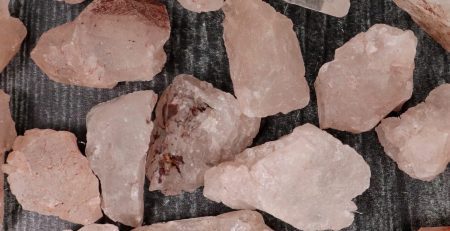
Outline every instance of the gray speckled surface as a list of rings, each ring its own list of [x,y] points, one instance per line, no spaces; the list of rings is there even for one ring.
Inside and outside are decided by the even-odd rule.
[[[178,73],[191,73],[225,91],[232,92],[232,85],[229,77],[228,64],[222,39],[222,26],[223,12],[196,14],[183,9],[175,0],[163,0],[170,13],[172,28],[171,38],[166,47],[168,61],[162,73],[151,82],[123,83],[112,90],[101,90],[62,85],[49,81],[30,59],[29,55],[37,40],[44,31],[73,19],[88,3],[72,6],[52,0],[11,0],[12,15],[19,17],[27,26],[29,33],[20,52],[0,77],[0,88],[11,94],[13,113],[19,134],[30,128],[48,128],[73,131],[81,141],[85,141],[85,115],[92,106],[120,95],[137,90],[150,89],[160,93]],[[419,40],[416,62],[414,94],[403,110],[421,102],[432,89],[443,83],[450,83],[450,56],[412,21],[408,15],[395,6],[391,0],[353,0],[349,15],[342,19],[334,18],[293,5],[289,5],[281,0],[269,0],[270,4],[293,20],[305,60],[308,80],[311,88],[320,66],[333,58],[334,50],[359,32],[367,30],[372,24],[383,23],[414,31]],[[329,130],[332,134],[361,153],[370,166],[373,174],[370,189],[356,199],[358,210],[353,225],[345,230],[415,230],[420,226],[450,225],[450,168],[430,183],[412,179],[397,169],[396,165],[385,155],[373,131],[357,135]],[[200,189],[193,193],[187,193],[177,197],[165,197],[155,192],[145,194],[145,224],[170,220],[219,214],[230,210],[224,206],[211,202],[203,197]],[[79,226],[51,217],[44,216],[23,210],[6,185],[6,209],[5,230],[23,230],[58,231],[67,228],[79,228]],[[254,143],[260,144],[288,133],[295,127],[307,122],[318,124],[315,94],[313,90],[310,105],[302,110],[264,119],[260,133]],[[296,229],[264,213],[266,223],[275,230],[285,231]],[[106,217],[99,222],[108,222]],[[80,148],[84,148],[80,141]]]

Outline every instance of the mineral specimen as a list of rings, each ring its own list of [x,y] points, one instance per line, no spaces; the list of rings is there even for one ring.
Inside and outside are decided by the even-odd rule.
[[[258,212],[246,210],[239,211],[231,212],[217,216],[209,217],[204,217],[189,219],[175,221],[171,221],[166,223],[160,223],[147,226],[140,227],[133,230],[134,231],[204,231],[229,231],[233,230],[240,231],[271,231],[272,229],[265,225],[262,216]]]
[[[413,90],[413,71],[415,66],[414,61],[416,50],[417,40],[412,31],[405,31],[382,24],[377,24],[364,33],[360,33],[336,51],[335,60],[322,66],[315,83],[317,97],[320,128],[330,128],[357,133],[368,131],[377,125],[379,121],[410,98]]]
[[[250,117],[263,117],[276,114],[280,112],[285,113],[305,107],[309,102],[309,88],[304,77],[305,69],[302,56],[297,37],[293,30],[293,25],[291,20],[276,11],[268,4],[260,0],[227,0],[223,8],[225,15],[224,24],[224,39],[230,65],[230,72],[235,91],[240,107],[244,114]]]
[[[349,10],[350,6],[350,0],[284,0],[289,3],[298,5],[309,9],[317,11],[334,16],[338,17],[342,17],[346,16]]]
[[[35,62],[52,80],[63,83],[89,87],[106,88],[112,88],[120,81],[128,81],[151,80],[156,74],[160,72],[166,60],[166,56],[163,47],[170,34],[170,27],[169,18],[165,7],[157,0],[142,1],[138,0],[95,0],[73,21],[55,28],[43,34],[34,50],[30,55]]]
[[[105,103],[98,105],[91,109],[87,116],[87,139],[86,154],[91,167],[95,174],[99,177],[102,191],[102,208],[105,214],[114,221],[120,222],[129,226],[136,227],[142,224],[144,209],[143,195],[145,178],[145,163],[149,146],[151,134],[153,127],[151,120],[152,112],[158,96],[151,91],[141,91],[122,96]]]
[[[167,195],[175,195],[185,191],[191,192],[203,185],[203,175],[207,169],[224,161],[232,159],[234,155],[240,152],[250,145],[259,128],[260,119],[247,117],[240,112],[236,99],[232,95],[214,88],[211,84],[201,81],[190,75],[178,75],[171,85],[164,91],[156,108],[156,116],[148,160],[147,176],[150,181],[150,190],[160,190]]]
[[[62,0],[56,0],[59,1],[63,1],[68,4],[78,4],[84,2],[84,0],[64,0],[66,1]]]
[[[79,231],[119,231],[118,227],[114,226],[116,225],[106,224],[92,224],[87,226],[86,226],[78,230]]]
[[[46,215],[54,215],[71,222],[85,225],[90,224],[102,217],[100,205],[100,197],[98,181],[90,169],[88,161],[80,152],[77,146],[76,137],[70,132],[34,129],[26,131],[24,136],[21,136],[16,139],[13,146],[13,152],[8,155],[7,164],[3,165],[2,169],[8,175],[7,179],[10,185],[11,191],[24,209],[40,213]]]
[[[414,178],[429,181],[433,179],[445,170],[450,160],[450,151],[449,147],[450,141],[450,84],[444,84],[433,90],[424,102],[410,109],[398,118],[393,117],[384,119],[376,129],[380,142],[383,146],[387,155],[397,162],[399,168]]]
[[[446,227],[428,227],[420,228],[419,231],[450,231],[450,226]]]
[[[450,1],[446,0],[394,0],[395,3],[401,8],[410,14],[413,20],[419,25],[436,40],[448,51],[450,52],[450,37],[448,36],[450,33]]]
[[[223,7],[224,1],[224,0],[178,0],[179,3],[185,8],[191,11],[197,12],[201,12],[216,11]]]
[[[257,209],[267,212],[299,229],[308,230],[323,230],[327,229],[338,230],[348,226],[353,222],[354,217],[353,213],[357,208],[352,199],[366,190],[370,183],[370,169],[364,160],[356,151],[325,132],[310,124],[295,128],[292,134],[283,137],[276,141],[266,143],[256,147],[247,149],[236,157],[233,161],[223,163],[206,171],[204,193],[206,197],[217,202],[221,202],[234,209]]]
[[[26,27],[23,24],[19,19],[11,17],[8,8],[9,0],[0,0],[0,62],[0,72],[2,72],[7,65],[20,49],[22,41],[23,41],[27,33]]]

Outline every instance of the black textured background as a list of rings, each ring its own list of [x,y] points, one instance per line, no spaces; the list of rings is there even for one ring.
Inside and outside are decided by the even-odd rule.
[[[165,69],[151,82],[122,83],[112,90],[101,90],[62,85],[48,80],[32,61],[29,55],[41,34],[51,28],[74,19],[89,2],[72,6],[52,0],[12,0],[10,7],[13,15],[20,18],[28,28],[28,35],[19,53],[0,77],[0,88],[12,95],[13,116],[20,135],[28,128],[49,128],[74,132],[78,136],[82,150],[85,139],[85,115],[92,106],[120,95],[143,89],[152,89],[159,94],[177,74],[190,73],[225,91],[233,92],[222,37],[223,12],[196,14],[183,9],[175,0],[162,0],[166,5],[170,15],[172,28],[171,38],[166,45],[168,59]],[[392,0],[353,0],[349,15],[341,19],[328,16],[277,0],[269,0],[272,6],[293,20],[305,60],[307,80],[312,90],[315,77],[321,65],[333,59],[334,50],[358,33],[367,30],[372,24],[383,23],[414,31],[419,40],[414,77],[414,95],[403,109],[411,107],[424,100],[427,94],[438,85],[450,82],[450,70],[449,55],[413,22],[407,14],[396,7]],[[430,183],[412,179],[397,169],[393,161],[385,155],[373,131],[357,135],[341,132],[329,131],[345,143],[355,148],[369,164],[372,170],[371,187],[362,195],[356,198],[358,209],[353,225],[345,230],[415,230],[421,226],[450,225],[450,168]],[[219,214],[230,210],[224,206],[207,200],[199,189],[193,194],[186,193],[177,197],[165,197],[156,192],[145,192],[145,224],[170,220]],[[5,230],[23,230],[58,231],[68,228],[81,227],[53,217],[45,216],[23,210],[6,186],[6,207]],[[255,143],[260,144],[289,133],[295,127],[307,122],[318,125],[315,94],[313,90],[309,106],[301,110],[264,119]],[[294,228],[264,213],[266,223],[275,230],[295,230]],[[100,222],[107,222],[106,217]]]

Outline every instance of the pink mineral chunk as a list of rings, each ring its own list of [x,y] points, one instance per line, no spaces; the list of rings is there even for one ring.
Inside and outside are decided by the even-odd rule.
[[[71,222],[85,225],[93,223],[97,220],[102,217],[100,205],[101,200],[100,197],[98,180],[89,167],[88,161],[80,152],[77,145],[76,138],[72,133],[63,131],[44,130],[35,129],[26,131],[24,136],[19,136],[15,141],[13,147],[13,152],[8,155],[7,164],[3,165],[2,169],[8,175],[7,179],[13,194],[24,209],[46,215],[52,215]]]
[[[450,231],[450,226],[446,226],[448,227],[424,227],[419,229],[419,231]]]
[[[449,147],[450,141],[450,84],[444,84],[433,90],[424,102],[410,109],[404,113],[398,118],[393,117],[384,119],[376,129],[381,144],[382,144],[387,155],[397,162],[399,168],[412,177],[417,179],[429,181],[434,179],[440,173],[444,172],[450,160],[450,151]]]
[[[205,174],[205,180],[204,195],[211,200],[222,203],[234,209],[256,209],[264,211],[302,230],[338,230],[351,225],[357,208],[352,199],[361,194],[369,187],[371,174],[369,167],[362,157],[354,150],[329,134],[310,124],[306,124],[297,128],[290,134],[275,141],[247,149],[236,157],[233,161],[223,163],[208,170]]]
[[[164,91],[156,108],[156,117],[148,160],[147,176],[150,181],[150,190],[160,190],[167,195],[175,195],[184,191],[191,192],[203,185],[203,174],[207,169],[224,161],[232,159],[235,155],[251,144],[259,129],[260,119],[246,117],[239,109],[236,99],[230,94],[215,88],[209,83],[201,81],[190,75],[179,75],[174,80],[172,84]]]
[[[298,5],[306,8],[324,13],[330,15],[338,17],[343,17],[347,15],[350,7],[350,0],[284,0],[289,3]]]
[[[179,3],[185,8],[191,11],[196,12],[203,12],[216,11],[220,9],[224,4],[224,0],[178,0]]]
[[[387,25],[377,24],[372,27],[366,32],[360,33],[336,50],[335,59],[331,62],[324,64],[321,68],[315,83],[320,127],[324,129],[329,128],[356,133],[368,131],[375,127],[384,117],[407,101],[411,97],[413,88],[413,73],[415,65],[414,61],[416,52],[417,40],[412,31],[404,31]]]
[[[157,0],[140,1],[136,0],[94,0],[75,20],[52,29],[42,35],[31,55],[32,59],[52,80],[63,83],[88,87],[107,88],[113,88],[118,82],[129,81],[152,80],[155,75],[161,71],[166,61],[166,56],[163,47],[170,35],[170,24],[168,14],[164,5]]]
[[[114,226],[116,225],[106,224],[93,224],[85,226],[84,227],[78,230],[79,231],[119,231],[118,227]]]
[[[264,117],[276,114],[280,112],[285,113],[305,107],[309,102],[309,88],[305,79],[305,68],[297,36],[293,30],[293,24],[291,20],[274,9],[268,4],[261,0],[227,0],[223,8],[225,15],[224,24],[224,40],[230,66],[230,72],[235,94],[243,113],[250,117]]]

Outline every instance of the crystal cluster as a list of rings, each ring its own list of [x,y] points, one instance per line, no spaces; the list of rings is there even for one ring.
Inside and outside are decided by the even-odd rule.
[[[224,0],[178,0],[179,3],[185,8],[191,11],[196,12],[201,12],[216,11],[220,9],[224,4]]]
[[[289,3],[298,5],[309,9],[317,11],[334,16],[339,17],[343,17],[347,15],[350,7],[350,0],[284,0]]]

